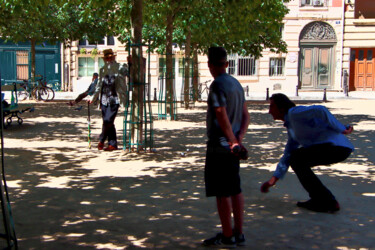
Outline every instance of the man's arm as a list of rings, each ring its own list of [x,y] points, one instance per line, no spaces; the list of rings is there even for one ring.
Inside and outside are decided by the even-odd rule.
[[[239,143],[238,139],[235,136],[232,130],[232,128],[229,119],[227,115],[226,108],[224,107],[215,107],[215,112],[218,123],[223,133],[226,138],[231,149],[232,149],[234,145],[238,145]]]
[[[270,187],[274,186],[279,179],[283,178],[283,177],[286,173],[288,170],[290,163],[289,164],[290,159],[290,155],[292,151],[299,147],[299,143],[292,139],[288,133],[288,140],[284,150],[284,153],[279,162],[273,175],[269,180],[262,184],[261,188],[261,192],[266,193],[268,192]]]
[[[354,129],[353,126],[347,125],[349,126],[344,126],[341,122],[336,119],[336,118],[326,107],[322,106],[323,107],[319,109],[320,113],[319,114],[322,118],[323,120],[327,122],[328,126],[334,130],[345,135],[351,134],[352,133]]]
[[[322,106],[317,106],[317,108],[315,109],[317,117],[321,118],[324,122],[326,122],[329,127],[339,133],[343,133],[344,134],[350,131],[339,121],[336,118],[326,107]]]

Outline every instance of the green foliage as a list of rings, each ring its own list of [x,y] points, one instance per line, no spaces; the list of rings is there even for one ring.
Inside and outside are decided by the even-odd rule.
[[[96,57],[99,53],[99,50],[97,48],[93,48],[95,49],[91,50],[91,57],[95,58],[95,55]]]
[[[74,40],[80,39],[84,36],[93,41],[97,41],[103,37],[108,31],[107,26],[108,21],[111,17],[111,13],[107,10],[114,7],[112,1],[106,1],[58,0],[7,0],[0,3],[0,13],[3,17],[0,22],[0,31],[1,37],[17,42],[34,39],[38,42],[48,41],[50,42]]]
[[[123,43],[127,43],[128,41],[131,37],[131,20],[130,16],[132,7],[132,1],[130,0],[118,0],[120,1],[116,1],[116,7],[111,9],[110,10],[110,18],[108,24],[110,30],[113,34],[117,36],[118,40]]]
[[[0,16],[2,17],[0,21],[0,37],[5,40],[10,40],[14,42],[22,42],[31,41],[31,76],[35,75],[35,44],[47,41],[54,44],[57,41],[64,42],[68,42],[80,39],[85,36],[92,41],[97,41],[103,38],[109,32],[108,25],[111,15],[110,9],[115,7],[114,1],[108,0],[104,1],[90,0],[83,1],[81,0],[6,0],[0,2]]]
[[[265,48],[269,48],[277,52],[286,51],[286,44],[281,39],[281,30],[283,17],[289,12],[283,1],[279,0],[197,0],[183,0],[181,1],[147,1],[144,32],[144,37],[148,40],[152,41],[152,49],[158,49],[158,53],[165,53],[166,36],[165,32],[166,20],[167,15],[171,15],[175,16],[174,25],[173,42],[181,45],[185,43],[187,32],[190,29],[192,33],[192,44],[196,44],[199,52],[207,52],[208,48],[213,45],[224,46],[229,52],[259,57]]]
[[[87,52],[86,48],[81,48],[80,50],[80,54],[86,54]]]
[[[173,17],[173,42],[181,45],[185,43],[187,31],[192,30],[192,44],[196,44],[199,51],[204,52],[213,44],[224,46],[229,52],[259,56],[266,47],[278,52],[287,50],[285,44],[281,39],[280,30],[283,18],[288,11],[282,0],[183,0],[176,1],[172,0],[144,0],[144,19],[143,36],[145,41],[150,43],[153,50],[157,49],[161,53],[165,53],[166,45],[166,21],[168,16]],[[34,39],[38,42],[48,41],[50,42],[76,40],[84,37],[92,41],[98,41],[106,35],[116,35],[121,42],[126,43],[131,37],[131,27],[130,14],[132,6],[132,0],[108,0],[104,1],[96,0],[8,0],[0,2],[0,30],[1,38],[17,42]]]

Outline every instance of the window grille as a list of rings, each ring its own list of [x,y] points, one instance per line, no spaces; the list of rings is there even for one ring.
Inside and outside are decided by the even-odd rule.
[[[178,75],[179,77],[183,77],[184,69],[185,71],[184,66],[184,62],[183,58],[180,58],[178,59],[179,63],[179,70]]]
[[[236,55],[238,54],[233,54],[228,56],[228,61],[229,65],[227,70],[229,75],[242,76],[252,76],[256,74],[256,61],[254,57],[248,56],[245,57],[241,56]]]
[[[99,57],[98,60],[98,69],[102,68],[105,64],[103,57]]]
[[[95,71],[95,61],[93,58],[89,57],[79,57],[78,59],[79,73],[79,77],[85,77],[92,76]]]
[[[325,6],[325,2],[327,1],[324,0],[301,0],[301,2],[300,6]]]
[[[159,77],[161,77],[165,76],[166,72],[166,58],[164,57],[160,57],[159,60]]]
[[[176,76],[177,73],[179,77],[183,76],[182,72],[184,72],[183,59],[181,58],[177,58],[173,57],[172,60],[172,67],[173,65],[172,72],[172,78]],[[164,56],[160,57],[159,58],[159,77],[166,77],[166,73],[167,69],[166,64],[166,57]],[[176,73],[176,68],[179,71],[177,72]]]
[[[108,36],[107,39],[107,45],[115,45],[115,41],[113,36]]]
[[[115,41],[113,36],[109,36],[107,37],[103,37],[100,41],[96,42],[90,41],[86,39],[83,39],[79,40],[79,45],[82,46],[94,46],[99,45],[108,46],[115,45]]]
[[[284,76],[285,62],[285,58],[270,58],[269,72],[269,76]]]

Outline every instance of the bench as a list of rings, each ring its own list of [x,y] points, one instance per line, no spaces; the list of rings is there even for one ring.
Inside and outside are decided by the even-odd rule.
[[[10,91],[11,93],[11,103],[8,105],[1,104],[3,105],[3,116],[4,122],[3,120],[4,128],[6,128],[11,124],[13,118],[17,118],[17,122],[21,125],[23,123],[23,119],[19,115],[27,111],[33,112],[34,108],[32,104],[19,104],[18,101],[17,90],[22,89],[24,88],[20,85],[22,84],[12,83],[14,84],[7,85],[3,85],[1,86],[1,90],[2,92],[6,91]],[[4,92],[1,98],[3,101],[4,97]]]

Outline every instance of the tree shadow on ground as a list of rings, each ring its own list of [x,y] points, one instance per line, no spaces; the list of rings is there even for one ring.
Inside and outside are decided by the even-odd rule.
[[[200,241],[217,233],[219,221],[214,199],[205,197],[203,174],[205,151],[205,115],[179,114],[180,121],[200,125],[181,129],[155,130],[157,153],[125,154],[118,152],[99,154],[93,150],[88,150],[84,141],[86,134],[83,112],[72,114],[66,111],[50,114],[52,103],[38,105],[40,118],[50,118],[31,125],[10,127],[5,133],[5,151],[6,173],[9,186],[16,231],[19,239],[19,246],[23,249],[127,249],[148,248],[181,249],[200,248]],[[343,208],[338,214],[322,214],[299,209],[295,206],[295,201],[308,199],[294,174],[290,172],[283,181],[267,195],[259,193],[259,186],[270,177],[273,169],[281,155],[286,141],[286,133],[281,123],[274,123],[268,113],[268,103],[254,103],[249,105],[252,121],[251,128],[245,138],[250,154],[249,160],[241,164],[242,185],[245,197],[245,231],[249,249],[333,249],[341,247],[354,248],[372,248],[374,241],[374,219],[372,211],[375,202],[374,197],[363,195],[373,192],[374,159],[372,155],[375,132],[366,130],[358,131],[350,138],[356,148],[355,154],[347,160],[348,164],[365,167],[358,172],[325,168],[319,169],[320,178],[336,195]],[[107,156],[106,163],[115,162],[122,169],[122,163],[140,161],[151,164],[144,168],[146,174],[130,177],[118,176],[115,171],[105,176],[93,177],[93,170],[84,167],[90,160],[94,160]],[[374,116],[358,115],[338,116],[338,120],[353,124],[363,121],[375,122]],[[7,140],[23,140],[23,145],[7,147]],[[69,146],[54,145],[60,140],[70,141]],[[59,121],[60,114],[73,120]],[[96,166],[105,170],[108,165]],[[33,116],[33,122],[38,121],[38,117]],[[95,119],[101,119],[98,111]],[[272,165],[271,171],[265,168]]]

